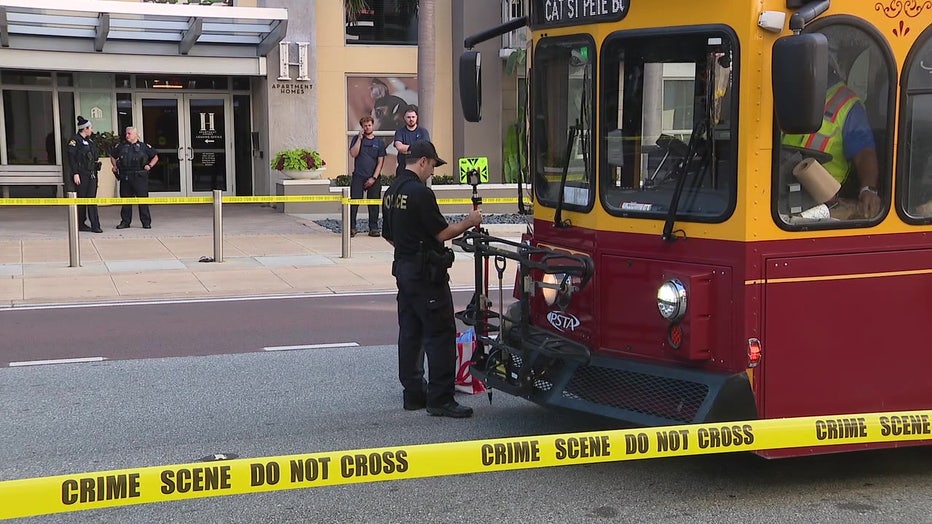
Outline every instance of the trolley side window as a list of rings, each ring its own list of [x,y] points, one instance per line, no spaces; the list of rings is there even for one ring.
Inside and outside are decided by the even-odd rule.
[[[613,215],[665,219],[674,205],[677,220],[720,223],[729,217],[735,206],[737,135],[735,130],[737,109],[737,63],[737,40],[728,29],[703,27],[669,30],[659,33],[618,33],[607,40],[602,55],[602,94],[600,112],[602,118],[601,195],[604,208]]]
[[[822,127],[815,133],[803,135],[776,134],[774,181],[775,215],[778,225],[789,230],[797,229],[863,227],[876,224],[884,217],[890,203],[893,111],[891,105],[895,82],[892,54],[872,27],[855,22],[849,17],[830,17],[806,29],[825,34],[829,44],[828,85]]]
[[[916,47],[912,50],[904,68],[906,74],[905,93],[901,122],[903,139],[899,143],[901,158],[898,164],[898,205],[900,214],[907,222],[919,224],[932,223],[932,28],[928,28],[917,40]]]
[[[592,207],[593,151],[591,140],[593,134],[595,46],[589,37],[577,36],[565,38],[545,38],[540,41],[534,55],[533,121],[531,126],[532,154],[536,193],[540,204],[554,208],[562,201],[562,207],[569,210],[585,211]]]

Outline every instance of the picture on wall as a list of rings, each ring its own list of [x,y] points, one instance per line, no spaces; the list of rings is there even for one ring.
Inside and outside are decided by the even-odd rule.
[[[359,118],[365,115],[373,116],[376,131],[393,131],[404,126],[404,112],[408,105],[417,105],[417,77],[386,77],[352,76],[347,78],[347,105],[348,111],[347,130],[351,132],[359,132]]]
[[[360,118],[367,115],[373,117],[375,134],[385,142],[388,154],[382,168],[382,174],[393,174],[397,163],[397,152],[394,147],[393,140],[395,130],[404,127],[404,113],[409,105],[417,105],[417,78],[413,76],[348,76],[347,81],[347,151],[348,165],[350,172],[355,160],[349,156],[348,151],[352,138],[358,134],[361,128],[359,122]]]

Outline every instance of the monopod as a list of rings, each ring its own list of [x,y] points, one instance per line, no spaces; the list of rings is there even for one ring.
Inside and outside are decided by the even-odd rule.
[[[476,346],[471,359],[477,364],[485,366],[485,362],[477,362],[476,355],[483,361],[487,358],[484,346],[483,337],[489,336],[486,330],[488,323],[488,309],[490,305],[488,285],[489,271],[489,264],[488,257],[480,255],[478,242],[482,241],[479,236],[473,241],[476,242],[474,256],[482,258],[482,263],[477,259],[475,265],[475,280],[482,283],[476,286],[476,290],[467,309],[472,309],[474,316],[474,323],[477,327]],[[467,183],[472,186],[472,203],[474,211],[478,210],[482,203],[482,199],[478,191],[478,186],[481,181],[479,169],[473,168],[467,172]],[[474,229],[476,233],[487,233],[480,225],[476,225]],[[492,399],[492,391],[488,388],[488,398],[491,405]]]

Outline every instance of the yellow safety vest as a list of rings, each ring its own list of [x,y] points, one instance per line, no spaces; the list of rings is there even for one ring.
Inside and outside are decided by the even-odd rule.
[[[858,100],[857,94],[840,82],[827,89],[826,102],[822,125],[818,132],[811,134],[790,134],[784,135],[782,142],[787,145],[808,148],[831,154],[833,158],[830,162],[823,164],[827,171],[840,183],[844,183],[850,171],[850,163],[845,156],[842,136],[844,123],[848,113]]]

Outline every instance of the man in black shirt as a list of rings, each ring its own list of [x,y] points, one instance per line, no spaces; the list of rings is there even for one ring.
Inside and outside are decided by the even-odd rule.
[[[434,193],[425,183],[436,167],[447,163],[438,157],[435,147],[428,141],[417,141],[409,147],[406,168],[390,187],[383,198],[383,237],[394,246],[393,274],[396,278],[399,328],[399,378],[403,386],[403,405],[405,410],[418,410],[426,407],[429,415],[459,418],[471,417],[473,410],[454,401],[456,327],[447,270],[452,264],[453,253],[443,247],[445,242],[480,224],[482,218],[479,210],[474,210],[464,220],[450,225],[440,212]],[[424,379],[424,359],[427,355],[429,382]]]

